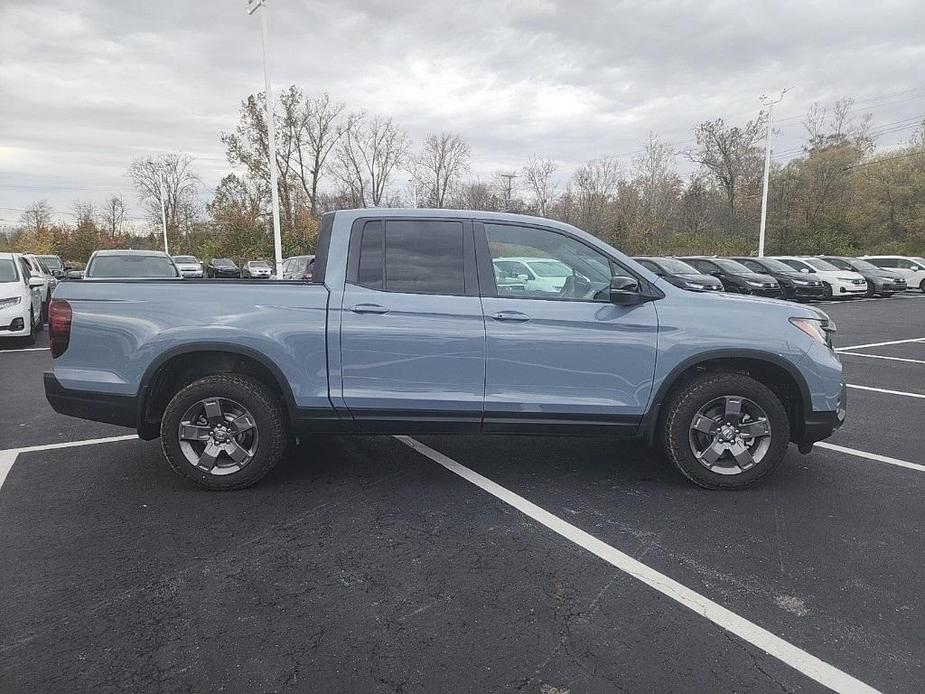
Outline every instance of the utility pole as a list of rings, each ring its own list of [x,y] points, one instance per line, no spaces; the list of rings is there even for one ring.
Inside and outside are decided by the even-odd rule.
[[[265,0],[248,0],[247,11],[248,15],[253,15],[258,9],[264,8],[260,13],[266,101],[266,118],[268,130],[268,149],[272,210],[274,234],[275,268],[274,272],[278,276],[282,269],[282,256],[276,158],[275,126],[274,117],[274,105],[269,72],[269,62]]]
[[[410,183],[412,187],[413,203],[413,207],[416,208],[418,207],[417,188],[417,181],[413,178],[408,179],[409,185]]]
[[[766,226],[767,204],[769,177],[771,146],[773,128],[773,107],[782,101],[783,97],[790,88],[782,90],[777,99],[772,100],[764,94],[760,98],[761,103],[768,108],[767,121],[766,147],[763,178],[762,199],[759,236],[758,257],[764,257],[766,233]]]
[[[505,188],[504,211],[509,211],[512,197],[513,184],[513,180],[519,176],[513,173],[498,173],[499,178],[505,179],[507,183]]]

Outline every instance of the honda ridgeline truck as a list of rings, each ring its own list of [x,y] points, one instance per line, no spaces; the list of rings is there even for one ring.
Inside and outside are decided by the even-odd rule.
[[[833,323],[819,310],[765,298],[680,290],[589,233],[552,220],[500,213],[436,210],[366,209],[331,213],[323,217],[312,280],[228,281],[158,279],[73,281],[59,285],[50,308],[50,347],[55,362],[45,377],[46,398],[59,413],[134,428],[142,439],[161,437],[165,457],[177,473],[208,489],[238,489],[254,484],[278,462],[291,439],[316,432],[607,435],[637,437],[658,445],[677,469],[695,483],[708,488],[742,489],[770,475],[792,441],[804,452],[838,428],[846,417],[842,367],[832,345]],[[535,257],[534,267],[565,275],[561,282],[535,283],[502,281],[495,258]]]

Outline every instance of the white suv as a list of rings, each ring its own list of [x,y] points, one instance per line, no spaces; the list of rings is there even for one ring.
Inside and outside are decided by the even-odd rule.
[[[41,278],[33,276],[28,262],[19,253],[0,253],[0,339],[7,337],[25,338],[29,344],[35,344],[36,333],[42,330],[42,290],[44,283]]]
[[[777,256],[777,259],[792,267],[799,272],[809,274],[823,281],[825,298],[831,298],[837,296],[865,295],[868,289],[866,280],[861,274],[851,271],[842,270],[822,259],[813,257]]]
[[[42,260],[35,255],[29,254],[24,254],[23,258],[29,263],[31,272],[33,277],[39,277],[43,280],[43,284],[41,288],[42,304],[41,314],[43,322],[47,321],[49,304],[52,294],[58,283],[57,279]]]
[[[925,260],[921,257],[912,257],[884,255],[880,256],[862,256],[863,259],[881,268],[894,272],[904,278],[909,288],[917,287],[925,294]]]

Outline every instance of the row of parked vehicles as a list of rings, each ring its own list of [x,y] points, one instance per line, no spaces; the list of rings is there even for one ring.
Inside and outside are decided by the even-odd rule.
[[[865,256],[861,258],[838,256],[715,257],[697,256],[693,257],[637,257],[637,261],[651,271],[678,287],[692,291],[722,291],[790,300],[807,300],[857,296],[888,297],[908,289],[917,289],[925,293],[925,259],[917,257],[891,256]]]

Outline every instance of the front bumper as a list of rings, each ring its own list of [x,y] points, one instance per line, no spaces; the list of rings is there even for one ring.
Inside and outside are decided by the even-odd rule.
[[[846,418],[847,396],[846,385],[842,384],[841,390],[836,411],[813,411],[805,414],[803,430],[796,443],[808,445],[828,438],[844,424]]]
[[[77,390],[66,388],[59,382],[52,371],[45,371],[44,376],[44,384],[46,399],[55,411],[62,414],[88,420],[113,424],[136,429],[138,424],[137,398],[133,396],[119,395]]]
[[[30,319],[29,306],[24,309],[22,303],[4,309],[0,309],[0,338],[5,337],[17,337],[28,336],[31,332],[29,323]],[[22,327],[16,327],[21,324]]]
[[[199,270],[188,270],[180,269],[181,275],[186,278],[203,278],[203,271]]]
[[[813,286],[802,286],[794,285],[793,290],[794,296],[797,298],[820,298],[824,296],[825,291],[823,285]]]

